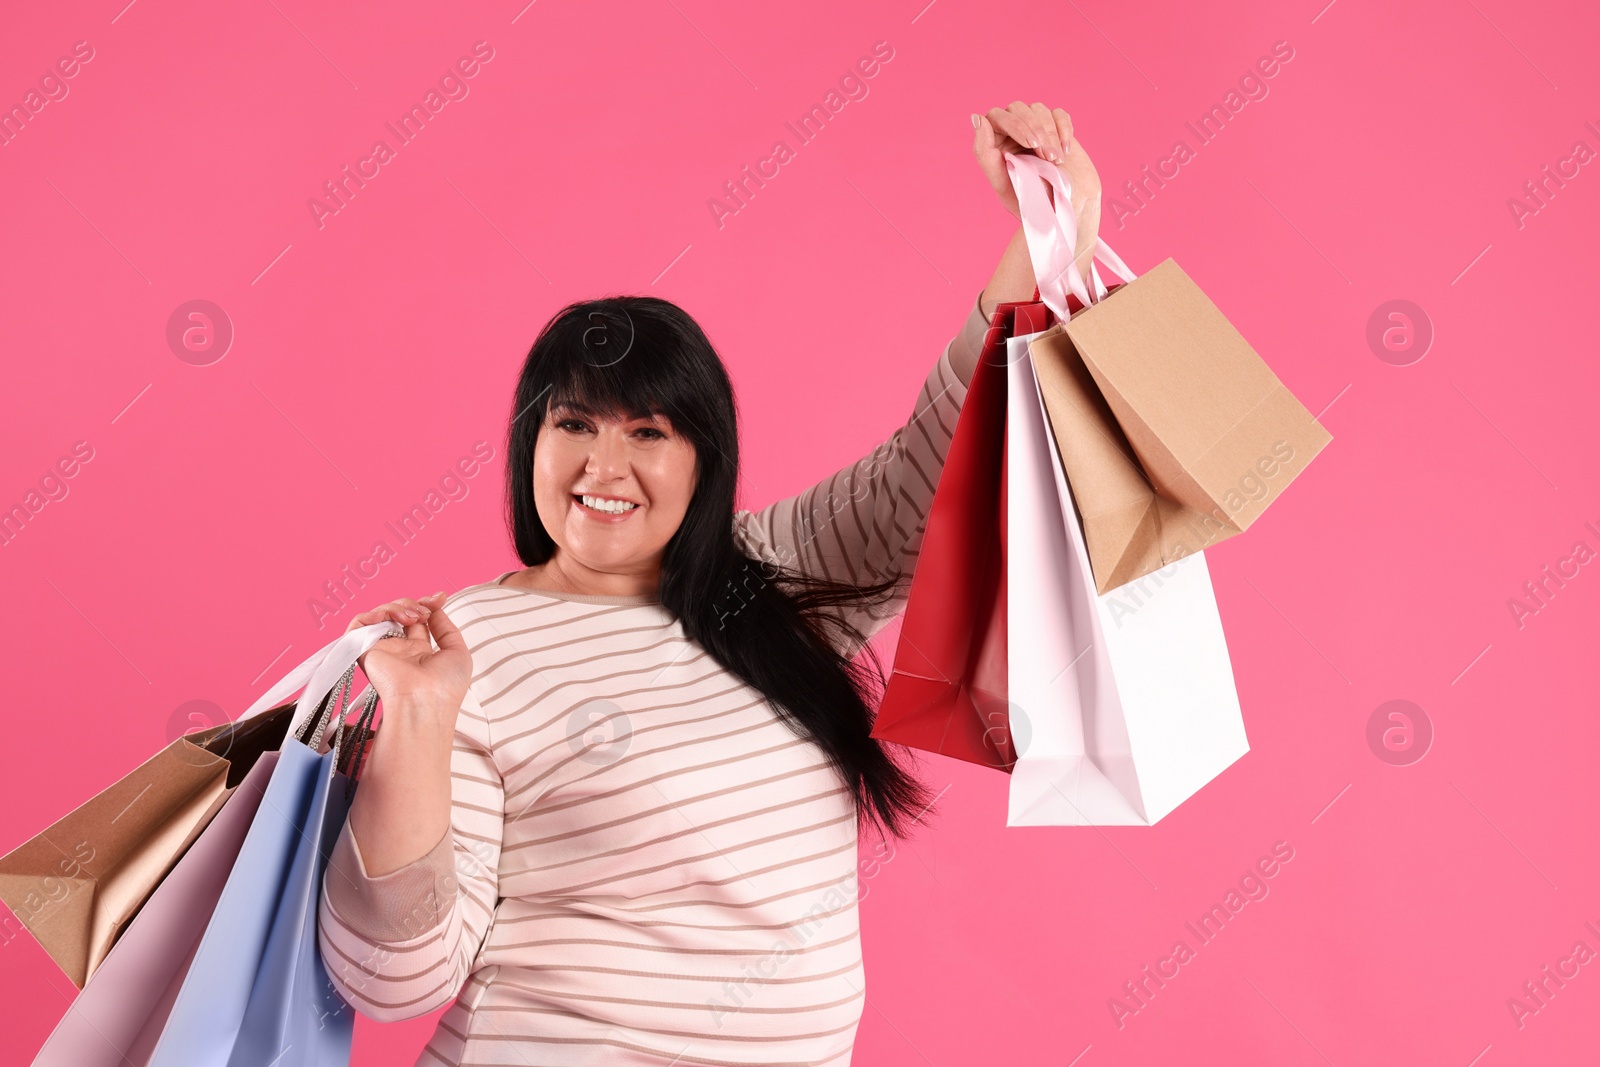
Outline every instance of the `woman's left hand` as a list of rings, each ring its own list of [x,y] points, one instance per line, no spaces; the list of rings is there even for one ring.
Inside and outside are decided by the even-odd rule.
[[[1085,272],[1092,257],[1099,222],[1102,190],[1099,176],[1081,143],[1075,139],[1071,117],[1062,108],[1051,109],[1041,103],[1027,104],[1016,100],[1005,108],[992,108],[984,115],[975,115],[974,153],[985,175],[1008,212],[1020,218],[1020,211],[1004,159],[1004,153],[1033,154],[1057,164],[1070,185],[1072,205],[1078,222],[1078,265]]]

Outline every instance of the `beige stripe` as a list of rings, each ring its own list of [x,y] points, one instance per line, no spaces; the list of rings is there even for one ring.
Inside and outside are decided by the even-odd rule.
[[[503,818],[504,812],[500,809],[492,809],[468,803],[458,797],[453,804],[454,808],[480,813],[495,818]],[[452,773],[452,778],[465,778],[466,776]]]
[[[531,809],[532,814],[539,815],[551,813],[619,795],[625,792],[684,774],[715,767],[731,765],[757,756],[771,754],[809,742],[802,738],[796,738],[786,743],[764,750],[752,752],[742,752],[737,755],[673,770],[647,778],[633,781],[608,792],[579,797],[572,800]]]
[[[879,521],[878,510],[874,505],[868,512],[876,537],[876,543],[887,551],[887,546],[892,543]]]
[[[501,619],[526,616],[532,613],[553,609],[567,602],[556,599],[542,600],[528,597],[525,593],[508,591],[501,587],[501,592],[507,595],[494,596],[480,595],[469,600],[464,600],[458,605],[447,605],[447,612],[461,606],[471,606],[474,615],[458,625],[464,635],[468,627],[483,624],[491,624]],[[489,607],[496,604],[514,604],[520,600],[524,602],[505,612],[489,613]]]
[[[940,417],[941,411],[940,406],[934,406],[921,413],[904,428],[911,446],[915,448],[920,439],[928,454],[936,459],[944,454],[952,435],[948,433]],[[914,427],[916,434],[910,432]]]
[[[937,475],[940,472],[936,470],[934,478],[930,479],[923,467],[916,459],[914,455],[908,451],[905,457],[906,461],[922,479],[927,489],[927,498],[930,502],[936,490]],[[925,510],[919,510],[919,517],[925,517]]]
[[[477,786],[483,786],[497,792],[503,787],[503,782],[497,779],[493,780],[476,776],[462,771],[452,769],[451,774],[452,778],[471,783]],[[453,746],[452,751],[470,752],[482,758],[483,753],[463,748],[457,748]]]
[[[758,876],[795,866],[799,866],[836,855],[846,851],[854,853],[858,850],[858,844],[854,841],[850,841],[838,847],[751,871],[740,873],[725,879],[704,879],[674,885],[661,890],[633,895],[629,899],[635,901],[662,894],[676,892],[700,886],[725,886],[739,881],[752,880]]]
[[[628,907],[620,905],[611,905],[609,910],[631,915],[659,911],[670,908],[693,907],[705,907],[720,908],[733,911],[760,907],[825,888],[839,888],[846,879],[835,876],[807,886],[794,887],[770,896],[742,901],[736,903],[717,899],[693,899],[667,902],[639,907]]]
[[[523,604],[503,614],[493,615],[477,612],[474,618],[468,620],[468,626],[481,622],[491,623],[504,619],[517,619],[523,623],[530,616],[542,613],[560,615],[559,609],[564,605],[574,610],[583,611],[582,615],[566,616],[508,631],[495,626],[495,636],[483,639],[476,644],[468,642],[469,650],[475,651],[484,644],[500,638],[526,635],[562,626],[627,611],[635,605],[595,605],[556,598],[538,598],[519,593],[505,599],[511,600],[517,597],[536,602],[531,606]]]
[[[782,544],[788,549],[789,566],[805,573],[816,573],[814,543],[812,538],[805,528],[803,497],[783,502],[782,509],[789,514],[790,538]]]
[[[947,442],[952,441],[955,433],[955,423],[949,423],[945,421],[944,415],[947,410],[956,415],[958,421],[960,407],[944,408],[940,407],[933,410],[933,416],[942,431]]]
[[[690,1003],[640,998],[615,997],[540,988],[503,978],[498,981],[509,988],[536,995],[550,997],[557,1002],[564,1000],[579,1000],[677,1010],[709,1011],[706,1001]],[[809,1003],[802,1006],[762,1008],[728,1005],[728,1013],[773,1015],[804,1013],[832,1009],[862,998],[865,992],[858,990],[849,996],[831,1001]],[[596,968],[572,968],[565,970],[590,971],[646,977],[661,977],[694,981],[729,982],[758,988],[781,981],[740,976],[695,978],[690,976],[662,975],[649,972],[612,971]],[[817,975],[814,979],[821,979],[860,969],[859,963],[825,975]],[[528,970],[547,971],[553,968],[535,967]]]
[[[383,974],[374,973],[369,967],[370,957],[365,961],[352,956],[338,943],[330,939],[327,946],[333,949],[335,955],[349,964],[364,981],[374,981],[392,985],[421,980],[438,969],[446,961],[436,960],[419,970],[405,975]]]
[[[590,853],[554,864],[528,868],[528,873],[543,872],[642,850],[714,828],[734,824],[776,812],[787,811],[850,791],[841,787],[802,798],[786,801],[751,811],[745,811],[697,826],[693,825],[681,831],[624,846],[604,852]],[[527,846],[533,842],[520,842],[505,848],[506,854]]]
[[[825,762],[765,778],[736,784],[725,788],[704,793],[633,813],[625,817],[587,825],[579,829],[556,835],[519,841],[519,845],[544,845],[627,824],[631,822],[677,808],[681,808],[717,797],[724,796],[791,778],[830,766]]]
[[[653,662],[636,667],[619,670],[609,674],[590,674],[553,684],[541,690],[535,699],[512,712],[510,717],[514,717],[536,704],[549,699],[550,695],[566,688],[577,685],[588,685],[623,677],[653,673],[657,676],[666,668],[659,662]],[[700,653],[685,659],[673,659],[664,666],[687,666],[710,658],[710,653],[702,649]],[[638,689],[622,691],[608,695],[623,696],[652,691],[650,686]],[[591,659],[618,659],[631,653],[626,650],[595,657]],[[713,664],[720,669],[708,672],[694,681],[703,681],[721,673],[720,666],[712,659]],[[521,679],[501,691],[503,695],[529,676],[524,675]],[[689,639],[682,639],[679,643],[690,644]],[[690,683],[679,683],[676,687],[681,687]],[[589,661],[575,661],[573,665]],[[561,664],[562,669],[569,665]]]
[[[444,1017],[441,1017],[439,1024],[440,1029],[444,1030],[457,1039],[464,1043],[468,1040],[468,1036],[466,1032],[458,1031],[450,1027],[446,1022]]]
[[[653,867],[613,874],[590,883],[551,891],[556,894],[566,895],[609,882],[617,882],[677,866],[683,863],[692,863],[707,860],[713,857],[727,858],[727,853],[739,851],[776,840],[822,829],[856,817],[856,812],[852,811],[838,817],[808,826],[785,830],[765,837],[747,841],[722,849],[685,857]],[[529,868],[516,874],[531,874],[573,865],[596,856],[567,861],[543,867]],[[631,852],[633,848],[623,848],[602,855],[613,855]],[[693,828],[674,837],[699,831]]]
[[[828,525],[832,532],[838,550],[836,558],[843,563],[850,582],[857,585],[860,581],[852,558],[855,554],[847,543],[842,523],[838,521],[839,517],[833,513],[831,507],[824,507],[829,516]],[[829,487],[829,500],[834,495],[834,481],[830,478]],[[818,545],[818,554],[825,563],[828,558]],[[829,577],[834,577],[830,572]]]
[[[522,739],[550,728],[558,723],[563,723],[570,718],[573,711],[590,701],[590,697],[584,697],[581,701],[568,705],[537,725],[531,726],[520,733],[508,734],[495,743],[501,749],[506,749],[506,745],[514,744]],[[634,696],[639,693],[666,693],[672,689],[687,689],[711,678],[727,674],[726,670],[717,669],[684,681],[675,681],[669,685],[647,686],[641,689],[623,689],[617,693],[611,693],[610,697],[627,696]],[[733,684],[714,693],[702,693],[688,699],[667,704],[651,704],[649,710],[669,709],[669,707],[687,707],[691,704],[700,704],[731,693],[736,693],[745,686],[738,678],[733,678]],[[539,703],[537,698],[530,704],[526,704],[513,715],[505,718],[507,722]],[[524,767],[529,760],[524,760],[500,776],[505,777]],[[547,752],[548,746],[540,752]]]
[[[574,785],[602,774],[616,775],[618,769],[654,755],[693,745],[705,744],[744,734],[771,728],[775,725],[783,725],[779,719],[773,717],[721,734],[698,736],[685,741],[632,753],[563,784]],[[573,761],[581,759],[583,753],[579,751],[556,763],[531,781],[517,786],[506,794],[507,807],[511,801]],[[642,727],[630,736],[635,737],[692,724],[668,722],[659,725]],[[731,710],[719,712],[706,718],[721,718],[764,702],[764,697]],[[508,774],[515,771],[535,757],[530,757]]]
[[[898,498],[905,501],[907,508],[915,517],[919,525],[926,516],[926,512],[919,506],[919,502],[910,492],[903,483],[898,488]],[[896,500],[895,513],[897,523],[903,516]]]
[[[529,948],[568,945],[579,945],[622,948],[630,950],[664,952],[682,955],[765,956],[772,954],[771,947],[743,949],[722,948],[700,949],[668,945],[638,944],[590,938],[556,938],[552,939],[518,941],[503,947]],[[831,941],[817,943],[791,950],[791,955],[801,955],[839,946],[848,942],[859,941],[859,930],[854,930]]]
[[[588,656],[570,659],[563,659],[556,666],[563,670],[571,669],[601,660],[643,654],[673,643],[686,646],[695,644],[692,640],[681,632],[676,632],[652,644],[614,648]],[[675,628],[677,624],[673,622],[663,626],[638,627],[609,631],[607,636],[629,633],[657,633]],[[533,651],[543,653],[561,645],[542,647]],[[561,643],[565,645],[578,644],[579,639]],[[499,661],[503,663],[518,657],[513,656]],[[675,656],[669,663],[679,662]]]
[[[857,959],[844,966],[823,973],[785,978],[754,978],[744,975],[728,975],[706,976],[677,974],[658,971],[643,971],[593,966],[566,966],[551,964],[537,964],[518,967],[516,971],[558,974],[569,973],[601,974],[654,979],[661,982],[671,981],[725,983],[746,984],[756,986],[774,986],[797,985],[830,979],[861,969],[861,961]],[[642,1003],[665,1007],[681,1006],[664,1002],[617,1000],[618,1003]],[[509,978],[499,978],[498,982],[517,989],[527,989]],[[611,998],[599,997],[584,997],[588,999],[606,1000]],[[700,1003],[699,1008],[703,1010],[706,1006]]]
[[[549,1036],[494,1034],[479,1034],[473,1036],[473,1041],[524,1041],[544,1043],[616,1046],[663,1056],[676,1065],[692,1063],[716,1067],[814,1067],[833,1062],[837,1057],[816,1061],[793,1061],[753,1064],[747,1059],[729,1061],[708,1059],[683,1052],[677,1053],[601,1038],[565,1038]],[[763,1044],[822,1038],[855,1029],[858,1024],[854,1021],[846,1025],[818,1032],[787,1035],[716,1035],[705,1033],[703,1029],[687,1031],[676,1031],[640,1026],[629,1027],[634,1032],[695,1039],[701,1041],[728,1041]],[[478,1011],[533,1013],[568,1017],[594,1024],[600,1021],[578,1013],[556,1009],[520,1005],[513,1008],[479,1006]]]
[[[513,645],[511,653],[475,672],[471,681],[478,683],[488,678],[506,664],[518,659],[532,661],[534,657],[548,657],[554,650],[581,644],[590,644],[630,633],[656,633],[674,628],[678,624],[674,621],[658,625],[626,627],[593,634],[579,632],[579,636],[545,645],[523,648]],[[569,667],[599,659],[647,651],[674,640],[670,636],[654,645],[611,649],[580,659],[544,660],[546,667]],[[483,699],[485,704],[497,703],[511,687],[507,687]],[[479,651],[486,650],[495,643],[491,641],[474,653],[474,667],[480,660]],[[536,667],[528,673],[535,673],[544,668]],[[518,681],[529,676],[524,674]],[[508,636],[506,643],[512,643]],[[569,627],[568,632],[577,628]]]
[[[705,925],[664,920],[641,920],[632,924],[641,928],[664,928],[705,931],[719,933],[746,931],[768,931],[787,930],[799,926],[812,925],[828,918],[857,911],[857,902],[853,901],[833,911],[820,911],[792,921],[768,924],[743,924]],[[496,930],[511,925],[555,918],[571,919],[570,915],[538,914],[497,919]]]
[[[403,980],[368,973],[358,961],[350,960],[361,974],[364,985],[359,989],[350,989],[350,999],[383,1009],[402,1009],[422,1003],[450,985],[450,975],[446,973],[422,994],[405,999],[391,1001],[369,995],[366,991],[375,981],[390,986],[400,984]],[[420,973],[425,974],[438,969],[442,962]],[[394,990],[398,996],[405,997],[408,990]],[[337,946],[333,946],[338,954],[349,959]],[[348,986],[348,980],[340,984]],[[330,977],[335,973],[329,970]]]
[[[631,633],[651,633],[674,627],[673,621],[658,622],[647,625],[631,625],[596,631],[582,628],[584,624],[596,617],[629,611],[639,605],[616,605],[582,618],[563,619],[536,627],[499,633],[471,648],[477,666],[483,652],[499,644],[509,645],[513,650],[511,654],[474,673],[474,681],[479,680],[513,659],[548,653],[564,648]],[[547,644],[526,646],[518,641],[531,634],[548,630],[577,635]],[[572,661],[561,660],[559,666]],[[614,651],[619,653],[628,649],[622,648]],[[627,621],[638,622],[635,617]]]
[[[873,544],[873,540],[861,518],[860,507],[861,501],[852,490],[847,496],[846,507],[855,525],[865,557],[870,555]],[[860,480],[867,485],[866,491],[861,494],[861,498],[870,498],[872,491],[871,480],[861,475]]]
[[[625,1043],[596,1040],[588,1043],[651,1053],[662,1058],[669,1067],[827,1067],[839,1064],[841,1056],[850,1057],[853,1052],[848,1048],[823,1060],[796,1062],[777,1062],[765,1061],[754,1066],[746,1061],[714,1061],[696,1057],[687,1057],[687,1050],[673,1053]],[[463,1061],[458,1067],[506,1067],[506,1061],[473,1061]],[[522,1060],[516,1067],[523,1067],[526,1061]],[[517,1054],[520,1058],[523,1054],[518,1050]],[[495,1037],[503,1039],[503,1034]],[[535,1040],[555,1040],[539,1038]]]
[[[423,1053],[431,1056],[446,1067],[454,1067],[454,1065],[444,1058],[439,1052],[434,1049],[431,1044],[423,1048]]]

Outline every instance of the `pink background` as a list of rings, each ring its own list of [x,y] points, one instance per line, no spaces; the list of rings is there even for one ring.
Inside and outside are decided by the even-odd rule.
[[[1600,147],[1595,17],[1574,3],[1289,4],[832,2],[777,9],[709,0],[464,5],[108,3],[17,8],[0,36],[0,104],[17,102],[82,39],[94,56],[0,153],[5,229],[0,508],[20,504],[81,440],[94,455],[0,552],[9,603],[0,848],[12,848],[164,745],[194,707],[237,713],[284,670],[341,631],[356,607],[318,621],[309,603],[381,538],[396,550],[359,603],[462,587],[517,566],[501,524],[502,443],[514,374],[541,323],[565,301],[622,290],[667,296],[701,320],[733,371],[745,421],[745,504],[776,500],[863,454],[904,419],[924,374],[963,317],[1013,228],[972,161],[969,114],[1021,98],[1067,108],[1112,194],[1187,140],[1194,157],[1135,213],[1110,210],[1102,232],[1137,271],[1174,256],[1334,435],[1335,441],[1255,528],[1209,552],[1252,752],[1154,829],[1004,829],[1006,778],[941,758],[923,764],[948,814],[885,862],[867,862],[863,923],[869,983],[857,1064],[1567,1064],[1593,1061],[1600,1017],[1600,964],[1588,964],[1520,1027],[1507,1001],[1600,929],[1594,654],[1600,574],[1589,564],[1519,626],[1507,602],[1582,542],[1600,550],[1593,311],[1600,172],[1560,160]],[[26,1063],[66,1009],[73,988],[8,914],[0,960],[0,1061]],[[376,140],[479,40],[494,50],[467,88],[320,228],[306,203]],[[1176,941],[1280,840],[1294,850],[1269,887],[1121,1026],[1108,1002]],[[1368,717],[1395,698],[1420,705],[1436,735],[1420,762],[1391,766],[1368,747]],[[220,305],[236,334],[220,361],[190,366],[167,345],[168,317],[195,298]],[[1368,318],[1396,298],[1416,303],[1436,333],[1421,361],[1395,366],[1368,346]],[[894,55],[811,144],[786,129],[881,40]],[[481,439],[495,457],[403,547],[385,525],[418,504]],[[1294,51],[1210,144],[1188,129],[1282,40]],[[717,226],[707,202],[783,138],[796,154],[747,205]],[[432,1018],[358,1029],[357,1064],[411,1063]],[[1547,164],[1571,176],[1535,214],[1508,206]]]

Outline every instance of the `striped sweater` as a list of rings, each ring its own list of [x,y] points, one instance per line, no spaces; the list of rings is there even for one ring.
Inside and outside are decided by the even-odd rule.
[[[445,606],[471,650],[474,669],[453,744],[451,828],[429,853],[393,872],[371,877],[347,823],[331,854],[319,904],[319,945],[332,983],[357,1011],[379,1022],[417,1017],[452,1001],[417,1065],[847,1065],[865,996],[856,895],[857,815],[852,794],[819,747],[784,722],[762,695],[717,664],[653,595],[607,596],[528,591],[500,585],[506,574],[450,595]],[[966,387],[953,372],[948,345],[924,383],[908,422],[868,456],[805,491],[760,510],[736,512],[735,535],[749,557],[834,577],[910,571]],[[976,353],[988,328],[975,303],[954,344]],[[869,637],[893,614],[850,619]]]

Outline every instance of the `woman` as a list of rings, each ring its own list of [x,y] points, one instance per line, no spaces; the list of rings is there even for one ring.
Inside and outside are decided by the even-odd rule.
[[[931,797],[868,736],[881,668],[870,674],[853,657],[903,604],[934,487],[995,304],[1031,298],[1035,281],[1019,229],[966,322],[927,378],[910,421],[880,448],[809,490],[757,512],[734,509],[738,439],[732,390],[719,358],[689,316],[663,300],[630,296],[571,305],[555,316],[536,340],[519,380],[509,433],[508,510],[518,555],[529,566],[452,594],[389,602],[352,620],[351,627],[393,619],[406,636],[378,643],[362,663],[386,710],[347,823],[330,858],[319,909],[321,952],[334,985],[357,1010],[379,1021],[418,1017],[456,998],[417,1064],[847,1064],[865,999],[855,893],[858,824],[903,836],[927,809]],[[1098,220],[1099,183],[1064,111],[1018,102],[974,118],[977,160],[1009,212],[1019,214],[1001,153],[1032,151],[1063,166],[1074,186],[1086,266]]]

